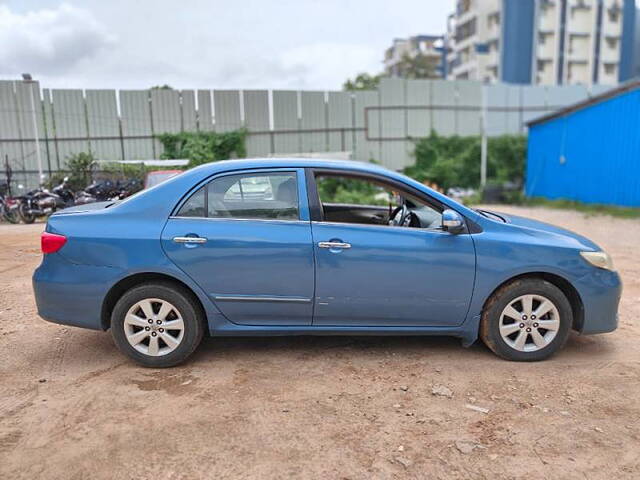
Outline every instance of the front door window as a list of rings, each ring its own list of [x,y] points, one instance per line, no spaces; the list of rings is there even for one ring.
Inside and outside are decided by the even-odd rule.
[[[330,222],[360,224],[395,226],[436,229],[441,228],[441,213],[439,209],[425,201],[408,192],[400,190],[393,185],[372,178],[343,175],[318,173],[315,178],[324,221]]]

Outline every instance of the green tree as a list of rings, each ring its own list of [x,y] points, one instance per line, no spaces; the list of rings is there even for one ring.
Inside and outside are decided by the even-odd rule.
[[[378,86],[382,75],[372,75],[368,73],[359,73],[353,80],[349,79],[346,80],[343,85],[343,90],[347,91],[368,90],[375,90]]]
[[[66,163],[66,168],[69,172],[69,184],[72,189],[77,190],[84,188],[91,183],[93,173],[98,165],[95,159],[91,153],[81,152],[68,157]]]
[[[423,79],[438,78],[439,76],[437,71],[439,64],[439,60],[432,56],[427,56],[422,54],[418,54],[415,56],[411,56],[405,53],[401,59],[397,66],[399,76],[403,78],[414,79]]]
[[[168,133],[156,135],[164,147],[164,152],[160,157],[164,159],[190,159],[189,167],[220,160],[242,157],[246,157],[246,148],[245,144],[246,130],[242,129],[223,133],[211,132],[190,132]]]
[[[480,180],[481,142],[480,136],[458,136],[442,137],[432,131],[429,137],[421,139],[416,142],[414,154],[416,161],[415,165],[406,168],[404,173],[422,182],[433,182],[445,190],[451,187],[478,188]],[[526,137],[519,135],[504,135],[488,138],[487,165],[487,176],[489,181],[493,183],[501,183],[508,182],[523,183],[526,153]]]

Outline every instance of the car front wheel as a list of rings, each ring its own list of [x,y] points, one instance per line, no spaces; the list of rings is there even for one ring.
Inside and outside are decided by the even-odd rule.
[[[546,280],[535,278],[529,278],[514,281],[502,287],[491,296],[483,311],[480,329],[480,335],[484,343],[495,353],[505,359],[515,361],[536,361],[546,359],[562,348],[568,337],[573,317],[570,303],[560,289]]]
[[[147,367],[159,368],[175,366],[190,356],[200,343],[204,332],[204,324],[195,301],[188,292],[176,285],[168,283],[154,283],[134,287],[123,294],[114,307],[111,319],[111,330],[113,339],[120,351],[141,365]]]

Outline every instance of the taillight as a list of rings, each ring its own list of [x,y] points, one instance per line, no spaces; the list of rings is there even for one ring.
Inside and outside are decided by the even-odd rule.
[[[47,232],[43,232],[41,235],[41,249],[43,254],[47,254],[54,253],[58,251],[63,247],[67,240],[67,238],[63,235],[55,234]]]

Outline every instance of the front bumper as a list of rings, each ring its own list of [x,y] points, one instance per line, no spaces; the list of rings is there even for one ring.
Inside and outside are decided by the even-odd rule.
[[[622,284],[618,273],[602,269],[595,268],[591,272],[573,283],[581,297],[584,308],[584,317],[578,331],[583,334],[594,334],[611,332],[618,327],[618,308],[622,290]]]
[[[101,315],[102,303],[110,287],[117,280],[120,270],[115,268],[102,266],[80,265],[71,263],[58,253],[44,255],[41,265],[35,270],[32,281],[38,313],[45,320],[61,324],[98,330],[102,330]]]

